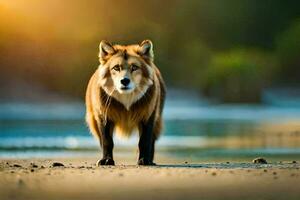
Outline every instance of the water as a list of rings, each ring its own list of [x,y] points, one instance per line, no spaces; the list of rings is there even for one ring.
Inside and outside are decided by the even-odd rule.
[[[263,156],[273,160],[289,160],[300,159],[300,108],[259,105],[213,105],[194,99],[189,101],[171,100],[167,102],[164,114],[165,124],[164,132],[157,144],[157,152],[166,156],[188,159],[193,161],[204,160],[248,160],[258,156]],[[97,142],[89,133],[84,121],[84,107],[82,103],[22,104],[0,104],[0,158],[14,158],[87,156],[94,155],[100,150]],[[115,147],[116,153],[133,153],[137,147],[138,139],[136,135],[126,140],[115,138]]]

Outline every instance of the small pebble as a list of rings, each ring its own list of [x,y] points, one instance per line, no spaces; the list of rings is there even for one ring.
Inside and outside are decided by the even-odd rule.
[[[291,162],[294,164],[296,164],[298,162],[294,160],[294,161]]]
[[[52,167],[64,167],[64,164],[63,164],[59,162],[54,162],[53,164],[52,162]]]
[[[18,167],[18,168],[22,167],[22,166],[18,164],[14,164],[13,167]]]
[[[277,172],[273,172],[273,175],[277,175]]]
[[[259,157],[261,158],[255,158],[252,162],[256,164],[267,164],[267,163],[266,159]]]
[[[34,172],[34,169],[29,170],[32,172]]]
[[[31,163],[31,167],[36,168],[38,168],[38,165],[34,164],[36,163]]]
[[[230,164],[231,163],[227,161],[226,164]]]
[[[18,180],[18,185],[20,186],[24,186],[25,184],[23,180],[21,179]]]
[[[183,163],[188,164],[188,162],[186,161]]]
[[[264,169],[264,172],[267,172],[267,169]]]
[[[212,176],[216,176],[217,175],[216,172],[212,172]]]

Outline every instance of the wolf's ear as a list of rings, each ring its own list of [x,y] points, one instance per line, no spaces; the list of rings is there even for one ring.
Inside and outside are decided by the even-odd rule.
[[[102,64],[107,60],[108,56],[109,56],[115,53],[115,49],[113,48],[112,44],[105,40],[103,40],[100,42],[99,49],[99,55],[100,63]]]
[[[145,40],[139,44],[139,48],[138,53],[143,57],[150,59],[152,62],[154,58],[153,47],[153,43],[149,40]]]

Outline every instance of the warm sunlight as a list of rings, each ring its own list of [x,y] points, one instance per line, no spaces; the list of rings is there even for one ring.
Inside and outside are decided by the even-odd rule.
[[[242,0],[67,0],[0,0],[0,200],[55,199],[86,199],[133,200],[198,199],[213,200],[226,198],[232,200],[280,199],[299,200],[300,164],[300,1],[290,0],[255,1]]]

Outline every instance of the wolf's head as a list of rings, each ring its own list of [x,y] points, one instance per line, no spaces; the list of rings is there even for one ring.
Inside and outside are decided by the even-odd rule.
[[[135,101],[142,97],[147,90],[153,83],[154,70],[153,63],[154,56],[153,53],[153,43],[149,40],[144,40],[142,43],[133,45],[113,45],[106,41],[101,41],[99,48],[100,49],[99,54],[100,65],[99,67],[100,85],[105,91],[109,96],[113,96],[124,104],[127,104],[121,101],[129,101],[127,107],[131,105]]]

